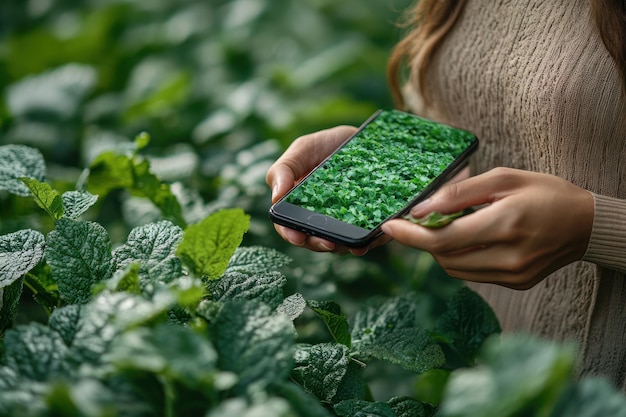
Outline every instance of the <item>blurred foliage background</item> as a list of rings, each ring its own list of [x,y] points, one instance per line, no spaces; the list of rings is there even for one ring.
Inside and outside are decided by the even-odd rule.
[[[147,151],[156,175],[169,182],[185,207],[186,218],[191,222],[220,207],[241,207],[252,216],[252,226],[243,244],[269,246],[285,252],[294,259],[288,274],[292,288],[312,299],[335,300],[347,311],[368,297],[416,291],[422,294],[426,327],[435,319],[448,296],[459,284],[445,276],[426,255],[392,245],[380,248],[361,258],[314,253],[286,245],[275,232],[266,214],[271,198],[264,179],[267,168],[296,136],[340,124],[359,124],[377,109],[393,107],[384,74],[390,50],[403,34],[397,22],[412,0],[181,0],[1,0],[0,15],[0,144],[19,143],[40,148],[48,163],[49,180],[58,190],[74,189],[83,169],[101,151],[126,145],[138,132],[147,131],[152,137]],[[115,242],[123,241],[131,227],[157,219],[158,213],[148,202],[120,192],[101,200],[93,217],[107,228]],[[0,234],[48,221],[25,199],[0,193]],[[304,339],[319,337],[320,326],[309,326],[304,318],[301,331]],[[374,366],[372,372],[385,373]]]

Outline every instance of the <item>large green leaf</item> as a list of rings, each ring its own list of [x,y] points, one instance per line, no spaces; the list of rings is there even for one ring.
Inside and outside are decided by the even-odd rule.
[[[428,332],[421,328],[416,326],[416,304],[415,297],[410,294],[406,296],[400,296],[385,300],[373,300],[356,313],[352,330],[352,349],[360,355],[369,356],[391,362],[418,373],[424,372],[430,369],[440,367],[444,364],[444,355],[440,347]]]
[[[66,360],[68,348],[59,334],[50,328],[38,323],[33,323],[26,326],[21,326],[8,330],[5,336],[6,356],[7,366],[17,372],[20,376],[35,381],[45,381],[55,378],[67,376],[70,369]]]
[[[479,349],[487,338],[492,335],[500,332],[500,325],[492,309],[478,294],[467,287],[462,287],[450,300],[446,311],[439,319],[437,325],[438,330],[463,358],[466,364],[472,363]]]
[[[228,302],[222,308],[217,317],[216,322],[212,329],[213,338],[219,357],[218,365],[220,369],[233,372],[239,377],[236,391],[243,393],[255,393],[263,390],[273,383],[287,378],[293,366],[294,335],[291,321],[285,315],[273,313],[269,306],[255,302]]]
[[[457,370],[452,373],[444,395],[440,413],[442,417],[500,417],[529,415],[538,416],[547,416],[555,404],[559,395],[571,376],[575,359],[575,351],[572,346],[539,340],[526,335],[510,335],[488,339],[479,356],[480,366]]]
[[[334,406],[335,411],[339,417],[397,417],[391,406],[389,404],[381,402],[370,402],[362,400],[345,400]]]
[[[297,355],[298,361],[296,371],[301,374],[303,387],[308,391],[324,402],[331,402],[337,393],[339,387],[347,371],[348,365],[350,360],[348,348],[344,345],[340,344],[323,343],[314,345]]]
[[[177,253],[193,274],[213,279],[220,277],[226,269],[235,251],[242,241],[244,233],[248,230],[250,219],[241,209],[229,209],[219,211],[209,216],[197,224],[188,226],[185,230],[182,241],[178,247]]]
[[[111,259],[111,243],[107,232],[100,224],[91,222],[80,222],[68,219],[61,219],[56,224],[56,228],[48,235],[46,251],[46,258],[52,269],[52,276],[57,283],[61,297],[69,303],[84,303],[90,298],[93,285],[111,277],[112,272]]]
[[[140,265],[139,273],[143,284],[161,282],[169,282],[181,276],[182,270],[180,261],[176,256],[176,249],[182,238],[183,230],[169,221],[165,220],[156,223],[152,223],[132,229],[126,243],[113,252],[113,258],[117,269],[121,269],[132,263],[136,263]]]
[[[45,180],[46,172],[46,165],[42,154],[37,149],[22,145],[5,145],[0,147],[0,190],[5,190],[11,193],[23,196],[31,196],[29,188],[19,178],[28,177],[36,179],[42,182]]]
[[[39,232],[28,229],[24,229],[17,232],[11,233],[6,235],[0,236],[0,289],[10,285],[32,269],[40,262],[44,255],[45,247],[45,243],[44,236]]]

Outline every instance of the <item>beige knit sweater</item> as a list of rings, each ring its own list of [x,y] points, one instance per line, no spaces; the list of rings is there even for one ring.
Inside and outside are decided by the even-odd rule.
[[[594,193],[596,198],[596,209],[592,236],[584,260],[561,269],[529,291],[516,291],[493,285],[473,285],[494,308],[505,331],[527,331],[556,340],[569,340],[579,343],[581,359],[580,371],[584,375],[605,375],[621,388],[626,390],[626,103],[616,65],[605,48],[590,15],[589,5],[587,0],[525,0],[495,1],[469,0],[458,22],[439,47],[428,70],[428,89],[434,101],[428,108],[417,105],[416,111],[430,117],[474,131],[481,141],[481,147],[473,162],[474,174],[499,166],[512,167],[558,175]]]

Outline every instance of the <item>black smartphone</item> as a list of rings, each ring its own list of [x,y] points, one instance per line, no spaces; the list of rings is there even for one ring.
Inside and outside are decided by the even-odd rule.
[[[379,110],[366,121],[354,134],[283,197],[270,208],[269,212],[272,222],[350,247],[364,247],[381,234],[380,225],[389,219],[405,215],[413,205],[424,199],[468,164],[470,155],[478,148],[478,140],[473,133],[396,110]]]

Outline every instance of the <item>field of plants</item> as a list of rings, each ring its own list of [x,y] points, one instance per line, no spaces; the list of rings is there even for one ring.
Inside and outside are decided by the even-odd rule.
[[[0,6],[0,416],[85,416],[326,417],[531,416],[563,417],[626,416],[626,399],[603,379],[575,379],[576,348],[520,335],[500,336],[498,320],[479,296],[444,274],[427,255],[390,244],[360,258],[315,253],[286,245],[275,233],[266,213],[271,201],[264,179],[267,168],[296,136],[342,123],[359,124],[377,109],[392,107],[384,76],[387,55],[402,33],[395,23],[410,1],[304,0],[6,0]]]

